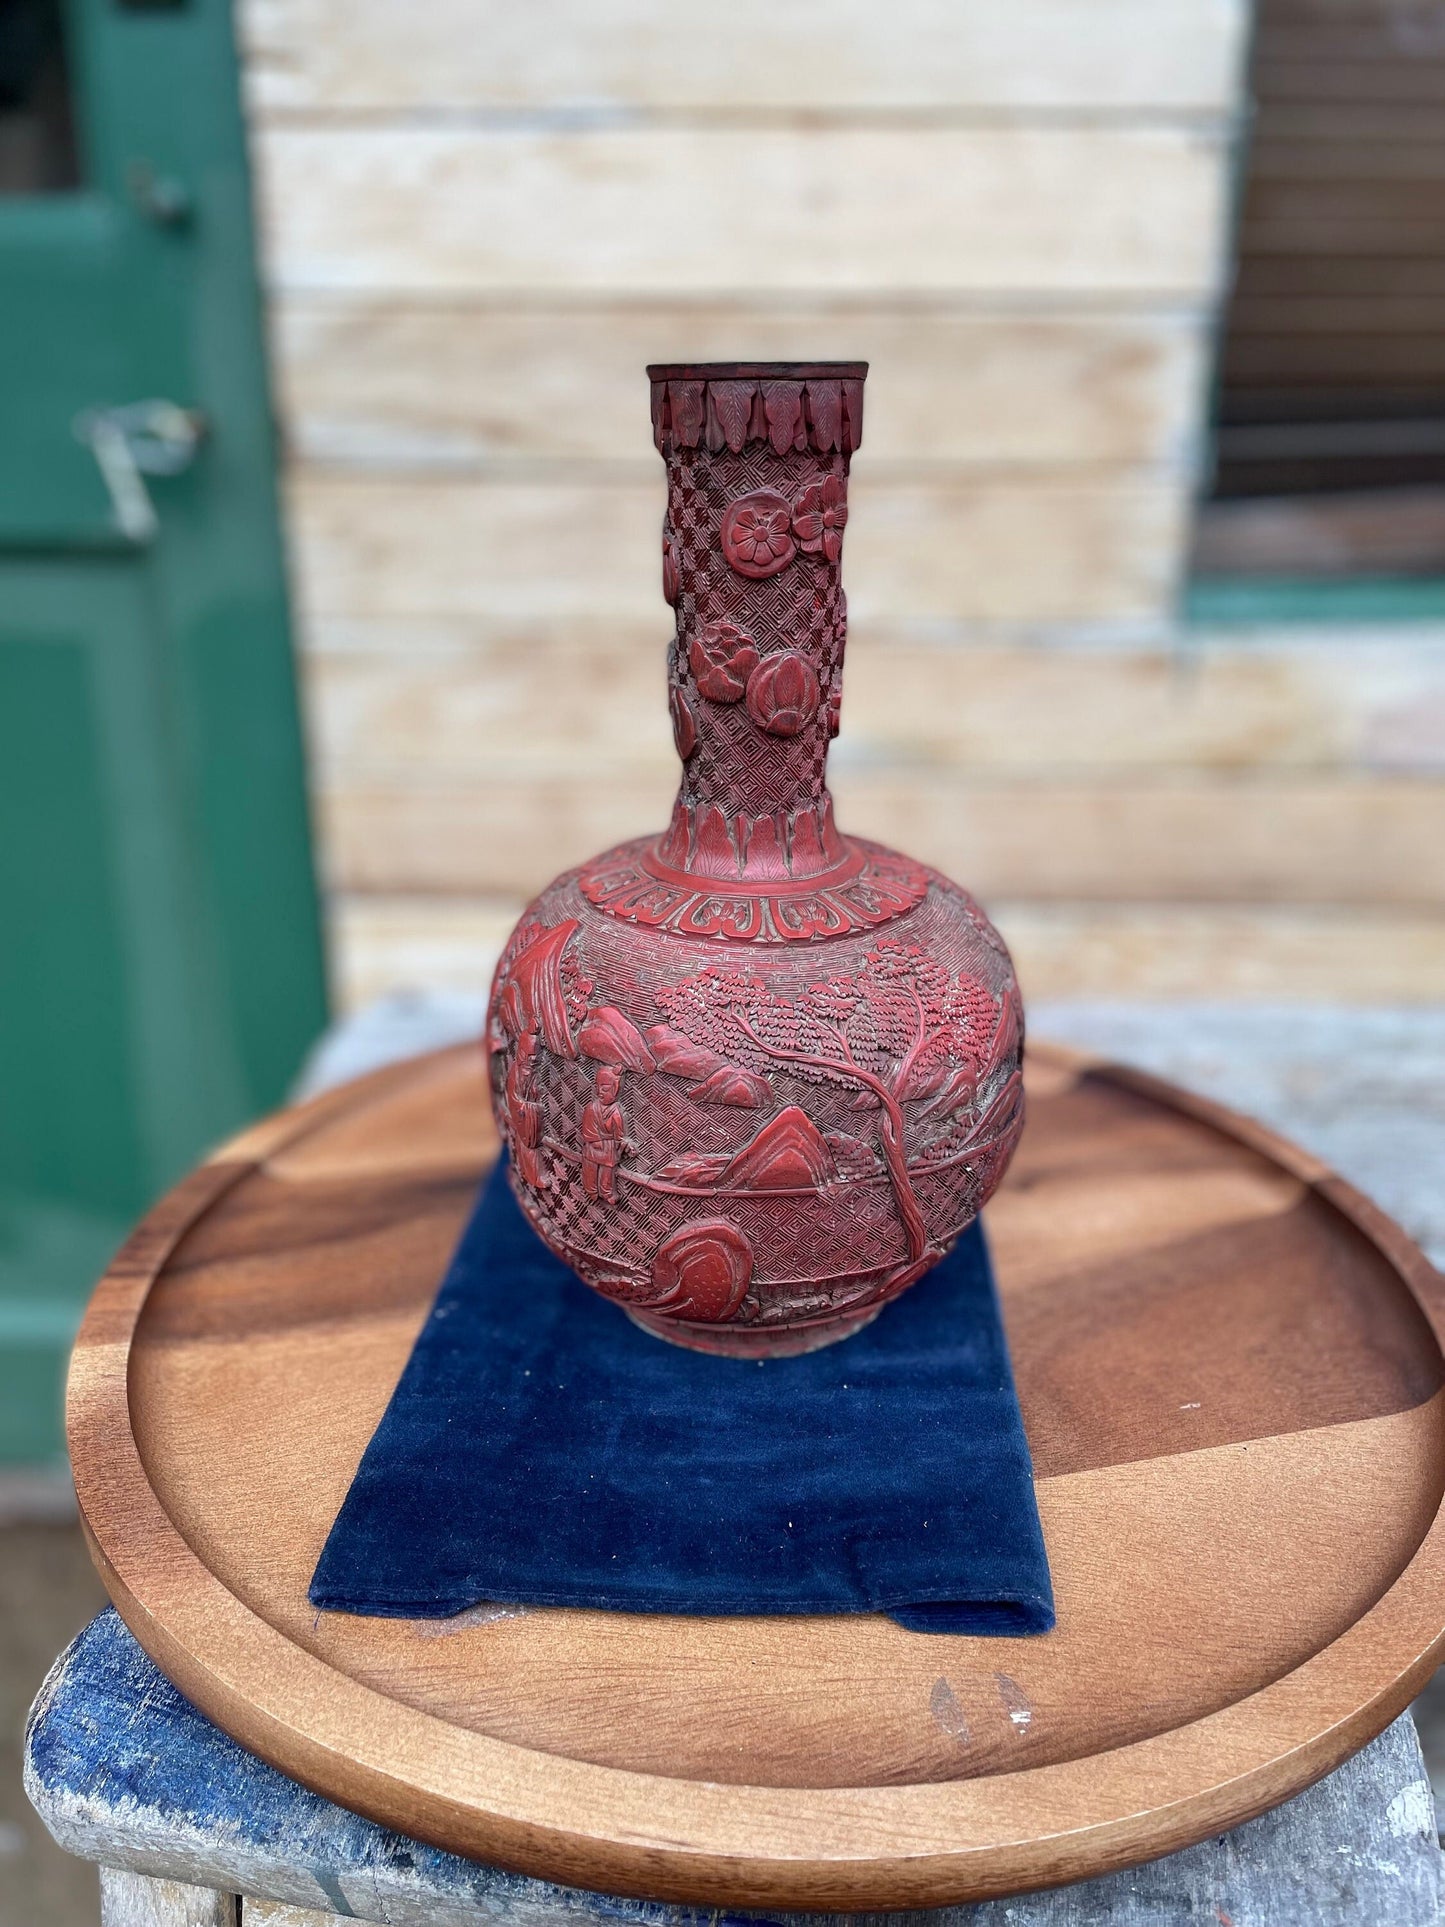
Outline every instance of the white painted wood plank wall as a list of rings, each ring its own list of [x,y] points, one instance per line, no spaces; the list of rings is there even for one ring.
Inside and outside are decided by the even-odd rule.
[[[1172,0],[1165,23],[1156,0],[914,0],[882,8],[855,0],[729,0],[728,6],[649,0],[541,0],[529,7],[504,7],[491,0],[439,0],[424,9],[385,0],[246,0],[245,31],[254,96],[262,112],[369,113],[394,115],[644,113],[713,119],[784,114],[862,116],[881,113],[1001,112],[1220,116],[1237,106],[1242,15],[1238,0]]]
[[[642,365],[651,358],[867,356],[873,364],[846,563],[854,633],[835,784],[848,823],[929,855],[989,896],[1017,947],[1028,987],[1049,993],[1320,990],[1410,996],[1445,974],[1445,865],[1424,829],[1445,803],[1445,640],[1353,635],[1329,647],[1268,638],[1180,653],[1176,614],[1227,243],[1230,159],[1241,109],[1246,0],[802,0],[562,0],[522,9],[487,0],[242,0],[242,26],[279,378],[324,852],[347,998],[418,979],[475,987],[526,892],[592,847],[662,821],[672,786],[659,663],[669,621],[655,582],[662,471],[651,446]]]

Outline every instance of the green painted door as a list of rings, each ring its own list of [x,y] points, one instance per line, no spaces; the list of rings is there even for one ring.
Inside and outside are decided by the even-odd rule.
[[[224,0],[0,0],[0,1459],[43,1459],[60,1451],[60,1388],[69,1336],[93,1280],[134,1215],[209,1144],[278,1098],[324,1018],[324,981],[285,593],[246,163],[230,12]]]

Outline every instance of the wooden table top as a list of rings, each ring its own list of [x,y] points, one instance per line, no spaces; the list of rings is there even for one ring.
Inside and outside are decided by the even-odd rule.
[[[923,1906],[1085,1877],[1180,1847],[1262,1810],[1326,1772],[1406,1706],[1445,1644],[1442,1280],[1396,1227],[1303,1151],[1166,1085],[1037,1045],[1029,1054],[1030,1127],[988,1221],[1058,1597],[1059,1629],[1041,1640],[912,1635],[883,1617],[715,1619],[485,1608],[450,1622],[409,1622],[316,1614],[305,1593],[322,1542],[414,1340],[482,1172],[495,1151],[478,1051],[463,1047],[377,1074],[255,1128],[200,1168],[145,1220],[95,1294],[71,1371],[71,1446],[81,1507],[106,1584],[141,1643],[198,1706],[252,1749],[335,1799],[439,1845],[579,1886],[725,1904],[804,1909]]]

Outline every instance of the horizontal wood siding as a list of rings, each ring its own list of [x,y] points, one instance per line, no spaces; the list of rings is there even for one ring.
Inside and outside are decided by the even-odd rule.
[[[391,0],[249,0],[242,13],[253,95],[263,112],[304,114],[354,112],[435,116],[461,111],[560,115],[592,112],[759,116],[786,112],[859,118],[883,112],[931,115],[953,111],[1230,113],[1236,104],[1238,51],[1243,10],[1238,0],[1171,0],[1166,30],[1156,0],[913,0],[889,7],[867,0],[734,0],[724,6],[651,0],[556,0],[542,9],[452,0],[408,8]]]
[[[952,771],[921,786],[916,775],[848,770],[833,784],[841,821],[966,880],[983,897],[1314,903],[1330,901],[1433,908],[1445,901],[1445,838],[1429,844],[1422,825],[1445,820],[1445,782],[1160,782],[1145,784],[996,783]],[[527,777],[509,771],[454,784],[432,779],[399,786],[356,779],[322,793],[335,861],[353,887],[363,890],[522,894],[601,848],[665,823],[674,786],[638,772],[590,785],[571,774]]]
[[[727,296],[742,288],[768,293],[932,293],[1167,294],[1196,301],[1210,299],[1220,278],[1222,137],[1186,125],[791,128],[618,127],[610,130],[281,124],[266,128],[258,148],[268,214],[272,279],[281,290],[354,289],[426,297],[461,294],[515,296],[533,292]]]
[[[1051,312],[1021,301],[900,307],[880,299],[791,301],[490,303],[455,298],[420,305],[389,296],[281,294],[276,306],[276,337],[292,456],[299,462],[409,472],[419,468],[604,463],[661,488],[661,466],[646,430],[640,372],[649,360],[696,361],[742,356],[868,358],[866,453],[858,477],[956,470],[987,474],[1038,466],[1169,470],[1176,486],[1195,472],[1198,404],[1210,349],[1206,317],[1196,312],[1141,306],[1105,313]]]
[[[565,862],[662,820],[674,775],[662,699],[661,468],[650,442],[642,364],[656,358],[867,356],[873,364],[846,554],[853,637],[835,784],[846,823],[931,856],[993,899],[1034,992],[1278,994],[1289,983],[1413,996],[1445,953],[1445,870],[1425,831],[1445,810],[1445,643],[1355,634],[1335,645],[1182,643],[1175,620],[1226,248],[1230,158],[1240,109],[1245,0],[1024,0],[691,4],[565,0],[547,11],[368,0],[246,0],[242,8],[322,825],[344,997],[352,1001],[409,980],[479,988],[524,897]],[[1253,270],[1242,290],[1266,339],[1276,302],[1316,304],[1306,355],[1348,357],[1356,322],[1324,251]],[[1306,98],[1270,139],[1265,220],[1295,219],[1332,134]],[[1428,262],[1379,258],[1402,354],[1420,355],[1413,307],[1445,291]],[[1418,177],[1435,166],[1430,100],[1359,99],[1347,111],[1397,117]],[[1367,227],[1405,161],[1343,178]]]
[[[1344,784],[1363,778],[1445,780],[1445,636],[1337,635],[1326,650],[1313,636],[1175,650],[936,645],[869,627],[850,638],[842,731],[832,754],[836,772],[888,771],[893,779],[963,771],[983,780],[1112,782],[1294,780]],[[656,701],[660,647],[654,624],[599,639],[575,623],[513,625],[462,618],[427,622],[328,618],[315,624],[306,674],[324,767],[405,786],[423,778],[463,785],[484,773],[553,776],[571,767],[586,784],[634,772],[663,789],[677,770],[664,705]]]

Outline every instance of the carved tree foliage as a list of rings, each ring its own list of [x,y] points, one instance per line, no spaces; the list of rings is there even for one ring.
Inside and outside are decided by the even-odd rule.
[[[844,1084],[855,1089],[854,1108],[877,1111],[882,1147],[914,1259],[927,1249],[927,1231],[911,1182],[902,1104],[919,1105],[949,1128],[960,1109],[972,1105],[998,1052],[999,1005],[983,986],[968,977],[956,977],[919,947],[895,938],[881,940],[852,973],[830,975],[795,999],[782,995],[759,976],[712,967],[655,993],[675,1033],[759,1075],[782,1069],[806,1082]]]

